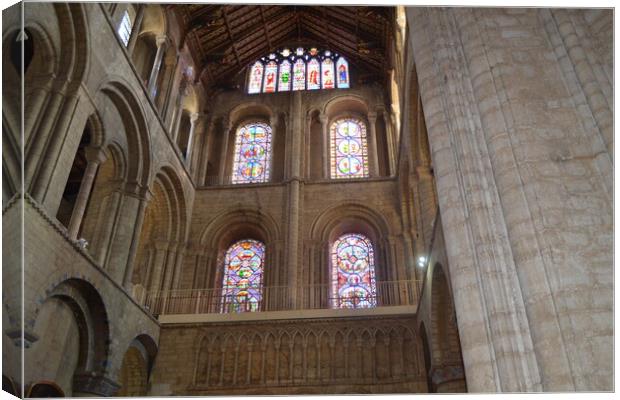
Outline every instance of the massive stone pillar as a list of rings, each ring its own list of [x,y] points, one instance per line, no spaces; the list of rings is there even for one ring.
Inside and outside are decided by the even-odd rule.
[[[410,8],[408,12],[410,36],[427,123],[460,336],[468,391],[521,391],[612,390],[612,360],[608,351],[612,344],[612,207],[608,190],[612,162],[606,143],[606,112],[599,110],[601,96],[592,86],[602,84],[574,71],[587,66],[580,62],[579,38],[569,32],[575,22],[541,9],[436,9]],[[575,59],[566,66],[566,56],[572,52]],[[594,55],[589,55],[590,64],[599,63]],[[601,124],[592,124],[592,115]]]

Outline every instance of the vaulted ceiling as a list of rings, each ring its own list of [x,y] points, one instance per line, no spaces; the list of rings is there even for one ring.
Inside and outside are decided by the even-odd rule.
[[[357,74],[359,80],[368,81],[384,79],[389,65],[389,52],[394,17],[392,7],[376,7],[249,5],[219,5],[190,4],[172,6],[184,31],[183,39],[188,45],[196,62],[200,78],[206,86],[232,87],[243,79],[247,66],[257,59],[283,47],[294,48],[298,46],[323,48],[338,52],[347,58]]]

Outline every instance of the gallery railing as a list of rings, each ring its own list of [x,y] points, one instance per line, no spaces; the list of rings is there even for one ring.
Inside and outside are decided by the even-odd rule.
[[[232,313],[267,311],[322,309],[349,309],[372,308],[384,306],[399,306],[403,305],[416,306],[419,298],[418,287],[418,282],[414,280],[405,281],[387,281],[377,282],[374,293],[360,292],[344,297],[340,297],[333,293],[332,285],[310,285],[294,288],[287,286],[269,286],[251,291],[237,289],[233,292],[221,288],[209,289],[190,289],[163,291],[151,293],[138,289],[134,291],[134,297],[146,307],[153,315],[171,314]],[[250,291],[256,294],[250,295]]]

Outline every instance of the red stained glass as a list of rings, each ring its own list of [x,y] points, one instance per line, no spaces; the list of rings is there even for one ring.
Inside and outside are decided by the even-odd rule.
[[[221,312],[250,312],[259,310],[262,297],[262,280],[264,267],[265,245],[261,242],[251,239],[245,239],[235,243],[229,247],[225,255],[224,274],[222,286],[222,301]]]
[[[337,308],[370,308],[377,306],[374,258],[372,243],[365,235],[354,233],[349,233],[341,236],[333,243],[331,252],[332,274],[332,307]]]

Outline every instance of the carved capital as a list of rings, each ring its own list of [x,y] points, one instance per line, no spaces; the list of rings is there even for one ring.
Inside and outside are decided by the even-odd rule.
[[[156,37],[156,44],[158,48],[161,46],[162,46],[167,43],[167,36],[165,35],[160,35]]]
[[[323,124],[325,127],[327,124],[329,119],[327,115],[322,113],[319,115],[319,119],[322,125]]]

